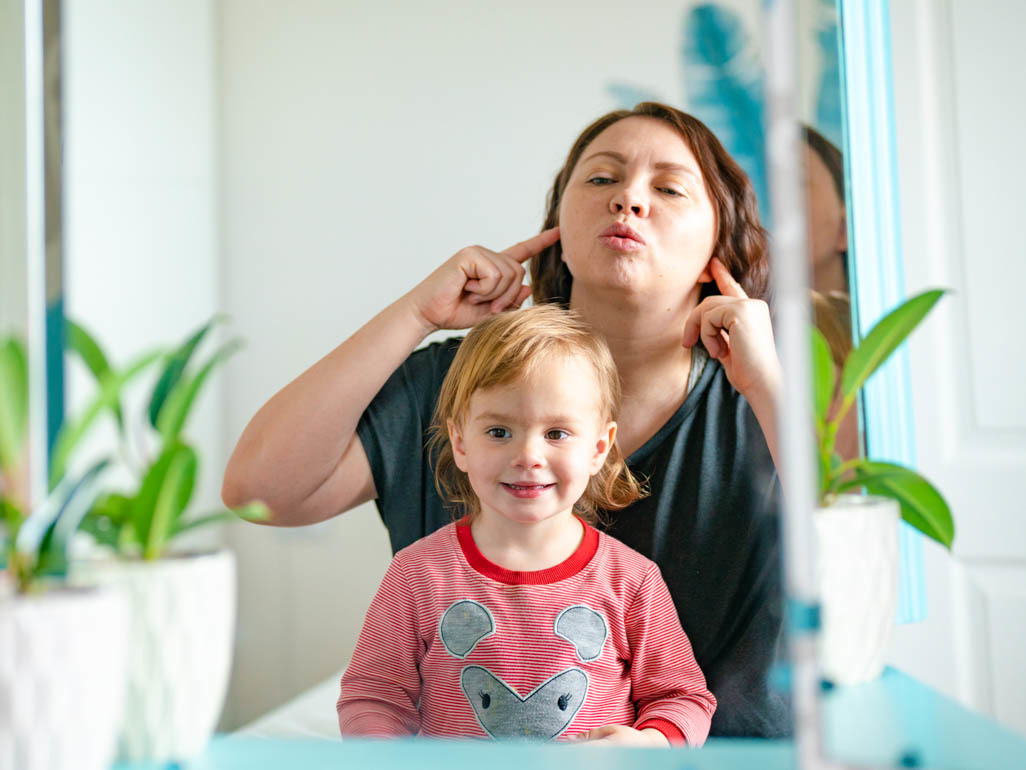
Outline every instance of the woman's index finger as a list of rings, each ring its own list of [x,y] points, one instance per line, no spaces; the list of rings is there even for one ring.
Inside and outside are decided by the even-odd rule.
[[[512,246],[504,250],[504,253],[519,262],[523,262],[539,253],[559,240],[559,226],[557,225]]]
[[[748,295],[741,286],[734,278],[726,267],[718,257],[713,257],[710,262],[710,268],[714,279],[721,294],[725,296],[748,299]]]

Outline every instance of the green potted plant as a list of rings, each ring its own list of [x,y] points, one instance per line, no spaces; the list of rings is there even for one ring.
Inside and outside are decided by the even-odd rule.
[[[126,714],[119,743],[119,758],[128,761],[166,761],[187,759],[200,753],[212,735],[223,706],[233,651],[235,607],[235,559],[228,549],[188,550],[181,546],[183,534],[237,517],[260,518],[264,509],[257,504],[234,512],[221,509],[197,516],[190,508],[200,466],[200,456],[185,435],[188,418],[211,374],[241,346],[239,340],[231,339],[197,362],[202,345],[222,318],[212,318],[162,359],[162,367],[145,401],[145,413],[134,418],[117,399],[106,405],[118,428],[120,456],[128,459],[130,483],[101,496],[86,516],[82,528],[115,557],[83,560],[75,566],[79,577],[116,582],[126,588],[131,603]],[[68,345],[99,380],[109,379],[115,370],[95,339],[78,324],[68,323]],[[64,471],[64,447],[58,441],[51,481],[57,482]]]
[[[0,568],[0,651],[16,665],[0,666],[0,766],[30,770],[46,768],[85,768],[104,770],[113,760],[124,701],[128,616],[126,598],[118,591],[107,588],[70,586],[67,580],[70,546],[80,523],[100,491],[100,479],[109,464],[107,458],[96,461],[82,473],[68,474],[40,500],[31,501],[28,486],[28,422],[30,393],[25,346],[16,336],[0,340]],[[101,389],[86,412],[101,410],[112,389]],[[61,435],[69,452],[74,445],[65,432]]]
[[[899,518],[950,550],[955,535],[950,507],[934,486],[917,472],[897,464],[859,457],[842,462],[833,448],[838,430],[864,384],[904,341],[946,292],[932,289],[911,298],[881,319],[843,361],[839,378],[834,358],[823,335],[814,328],[812,347],[814,414],[817,439],[818,485],[818,507],[814,514],[821,613],[820,660],[823,677],[838,684],[853,684],[873,679],[881,673],[895,622],[898,579],[898,522]],[[868,495],[854,494],[862,488]]]

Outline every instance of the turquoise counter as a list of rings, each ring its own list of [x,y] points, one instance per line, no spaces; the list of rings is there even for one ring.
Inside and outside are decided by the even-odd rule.
[[[700,750],[620,750],[578,746],[505,743],[499,748],[489,743],[404,740],[383,742],[323,740],[293,740],[220,735],[213,740],[202,757],[180,765],[183,770],[269,770],[273,768],[406,770],[413,768],[448,770],[564,770],[568,767],[586,767],[590,770],[621,768],[719,770],[789,770],[795,766],[795,749],[789,741],[712,739]],[[833,759],[861,765],[938,768],[942,770],[998,770],[1026,767],[1026,738],[966,709],[902,673],[889,668],[876,682],[855,687],[837,688],[824,693],[822,715],[824,739]],[[115,770],[149,770],[150,766],[121,764]]]

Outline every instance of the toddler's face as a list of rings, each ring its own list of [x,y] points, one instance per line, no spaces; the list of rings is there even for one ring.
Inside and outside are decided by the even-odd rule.
[[[482,517],[498,516],[527,525],[559,516],[571,516],[573,506],[586,489],[590,477],[601,469],[615,436],[616,424],[603,419],[605,409],[593,366],[579,357],[546,360],[525,380],[474,392],[463,425],[449,424],[455,462],[467,475],[480,503]]]

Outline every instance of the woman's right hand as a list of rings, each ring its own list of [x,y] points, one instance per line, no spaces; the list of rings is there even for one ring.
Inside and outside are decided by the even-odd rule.
[[[461,249],[420,283],[407,295],[419,320],[423,323],[426,332],[442,329],[459,329],[468,328],[483,319],[512,307],[519,307],[531,292],[531,287],[523,283],[526,271],[523,263],[559,240],[559,226],[544,231],[501,252],[496,252],[481,246],[472,246]]]

